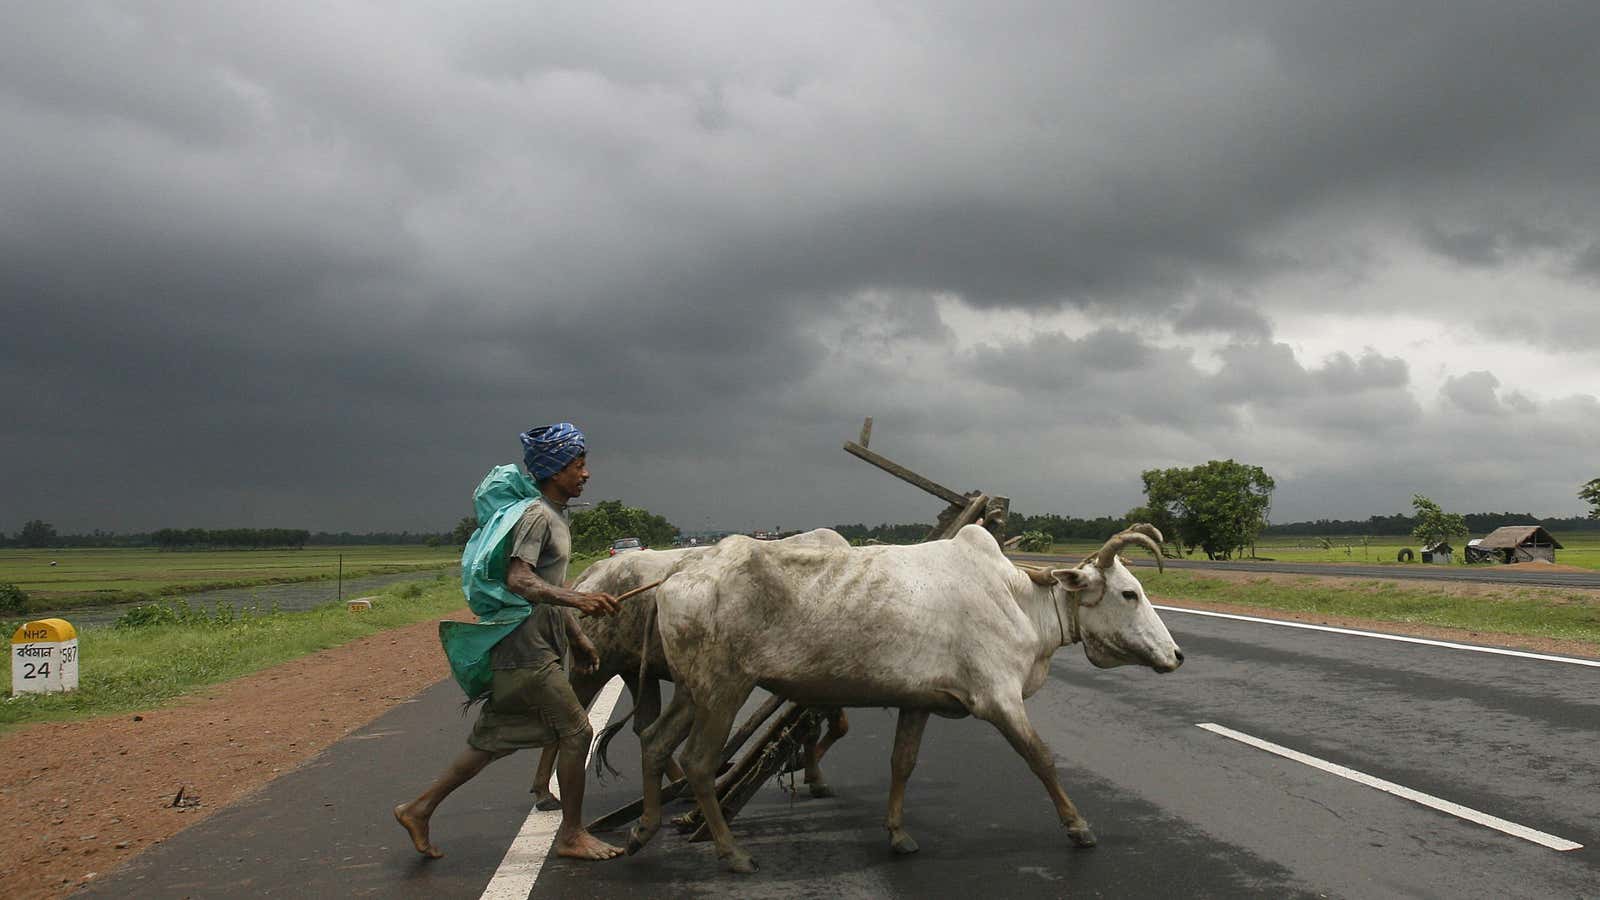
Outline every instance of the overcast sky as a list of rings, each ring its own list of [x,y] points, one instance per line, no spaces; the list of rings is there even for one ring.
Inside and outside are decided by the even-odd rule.
[[[366,530],[449,528],[488,467],[520,458],[516,433],[536,423],[571,419],[591,437],[589,500],[620,498],[696,530],[932,520],[942,504],[840,451],[871,414],[875,449],[953,487],[1010,495],[1018,512],[1116,516],[1141,502],[1140,470],[1233,457],[1275,476],[1274,521],[1398,513],[1421,491],[1451,510],[1580,514],[1577,487],[1600,474],[1600,4],[1589,2],[824,3],[71,3],[7,3],[0,27],[0,531],[40,516],[64,531],[241,526]]]

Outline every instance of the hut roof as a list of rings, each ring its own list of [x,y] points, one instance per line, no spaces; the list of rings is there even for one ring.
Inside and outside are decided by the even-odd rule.
[[[1510,549],[1527,544],[1547,544],[1557,549],[1563,549],[1562,545],[1539,525],[1522,525],[1520,526],[1506,526],[1496,529],[1480,541],[1477,546],[1490,549]]]
[[[1422,548],[1424,552],[1451,552],[1453,548],[1445,539],[1440,541],[1426,545]]]

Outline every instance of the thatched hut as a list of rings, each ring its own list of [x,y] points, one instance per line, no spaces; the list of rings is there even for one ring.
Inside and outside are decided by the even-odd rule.
[[[1554,563],[1556,550],[1563,546],[1539,525],[1518,525],[1498,528],[1473,545],[1481,551],[1490,551],[1506,563],[1526,562],[1540,560]]]

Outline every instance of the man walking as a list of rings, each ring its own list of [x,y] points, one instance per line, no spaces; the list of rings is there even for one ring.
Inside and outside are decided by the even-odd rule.
[[[578,702],[562,665],[570,644],[577,667],[591,670],[598,662],[598,654],[569,609],[589,615],[614,615],[620,606],[611,594],[577,592],[563,587],[571,552],[567,504],[581,494],[588,477],[585,436],[569,422],[534,428],[520,435],[526,467],[541,497],[527,506],[516,526],[509,547],[504,588],[532,604],[530,615],[491,649],[492,687],[468,739],[468,746],[416,800],[396,806],[393,814],[410,836],[417,851],[433,859],[444,855],[429,838],[429,818],[445,797],[480,773],[489,763],[522,748],[559,746],[558,782],[561,790],[562,820],[553,846],[559,856],[596,860],[611,859],[623,851],[592,836],[582,825],[586,757],[593,737],[586,712]]]

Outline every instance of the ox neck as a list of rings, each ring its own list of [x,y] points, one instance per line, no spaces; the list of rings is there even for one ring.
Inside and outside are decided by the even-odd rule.
[[[1034,583],[1019,572],[1019,579],[1023,589],[1022,597],[1027,597],[1028,601],[1019,604],[1033,624],[1043,655],[1048,656],[1061,647],[1077,643],[1082,639],[1078,612],[1079,596],[1059,584],[1045,586]]]

